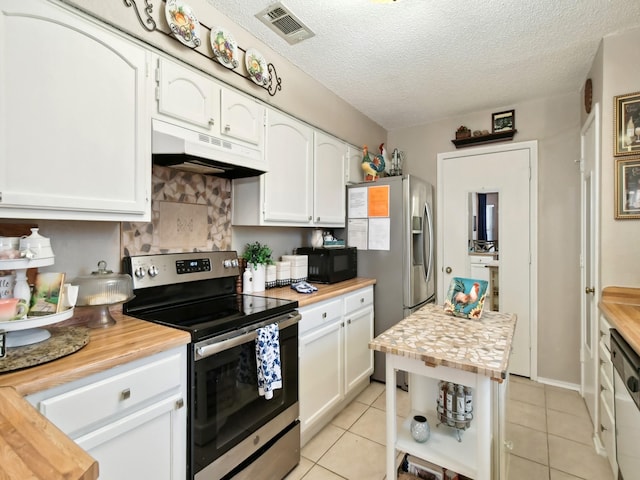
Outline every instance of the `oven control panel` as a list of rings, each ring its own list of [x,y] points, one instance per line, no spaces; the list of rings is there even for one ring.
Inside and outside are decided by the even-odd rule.
[[[176,260],[176,271],[177,275],[184,274],[200,272],[206,272],[211,270],[211,264],[209,258],[199,258],[201,259],[181,260]]]
[[[197,252],[166,254],[144,255],[123,258],[123,269],[132,276],[134,289],[193,281],[235,276],[239,275],[239,263],[236,251],[217,251],[213,252]]]

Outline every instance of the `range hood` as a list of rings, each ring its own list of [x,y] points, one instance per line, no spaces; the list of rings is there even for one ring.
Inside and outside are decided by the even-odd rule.
[[[190,172],[227,178],[238,178],[258,176],[265,172],[262,151],[239,144],[232,141],[201,133],[184,127],[153,119],[152,124],[152,153],[153,163]]]

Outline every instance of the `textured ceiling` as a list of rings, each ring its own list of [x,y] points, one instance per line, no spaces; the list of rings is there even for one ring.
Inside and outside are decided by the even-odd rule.
[[[314,37],[292,46],[253,16],[274,2],[267,0],[208,0],[212,5],[353,106],[388,130],[423,124],[468,112],[497,108],[507,108],[517,102],[580,91],[602,37],[640,25],[640,0],[400,0],[389,4],[368,0],[283,0],[283,4],[315,33]]]

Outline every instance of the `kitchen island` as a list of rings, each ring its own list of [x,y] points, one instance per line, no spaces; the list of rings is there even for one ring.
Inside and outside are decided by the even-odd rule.
[[[386,353],[386,378],[394,378],[396,369],[411,373],[409,389],[412,413],[398,428],[396,421],[396,389],[386,388],[387,464],[387,479],[396,478],[396,450],[408,453],[476,480],[487,480],[504,477],[505,469],[501,451],[504,428],[504,398],[509,358],[516,322],[516,315],[497,312],[484,312],[480,320],[469,320],[444,314],[442,306],[428,304],[371,341],[368,347]],[[461,431],[439,423],[436,406],[439,379],[472,388],[473,395],[473,419],[468,429]],[[425,443],[414,442],[409,430],[411,419],[416,414],[426,415],[431,428],[431,438]]]

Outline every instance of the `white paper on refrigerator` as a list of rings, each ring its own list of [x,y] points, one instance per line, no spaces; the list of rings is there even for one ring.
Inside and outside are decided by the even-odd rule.
[[[359,219],[353,219],[349,218],[347,225],[348,232],[347,233],[348,242],[349,242],[348,246],[355,247],[359,250],[367,250],[368,222],[367,218]]]
[[[390,250],[390,217],[383,217],[381,218],[370,218],[368,228],[368,250]]]

